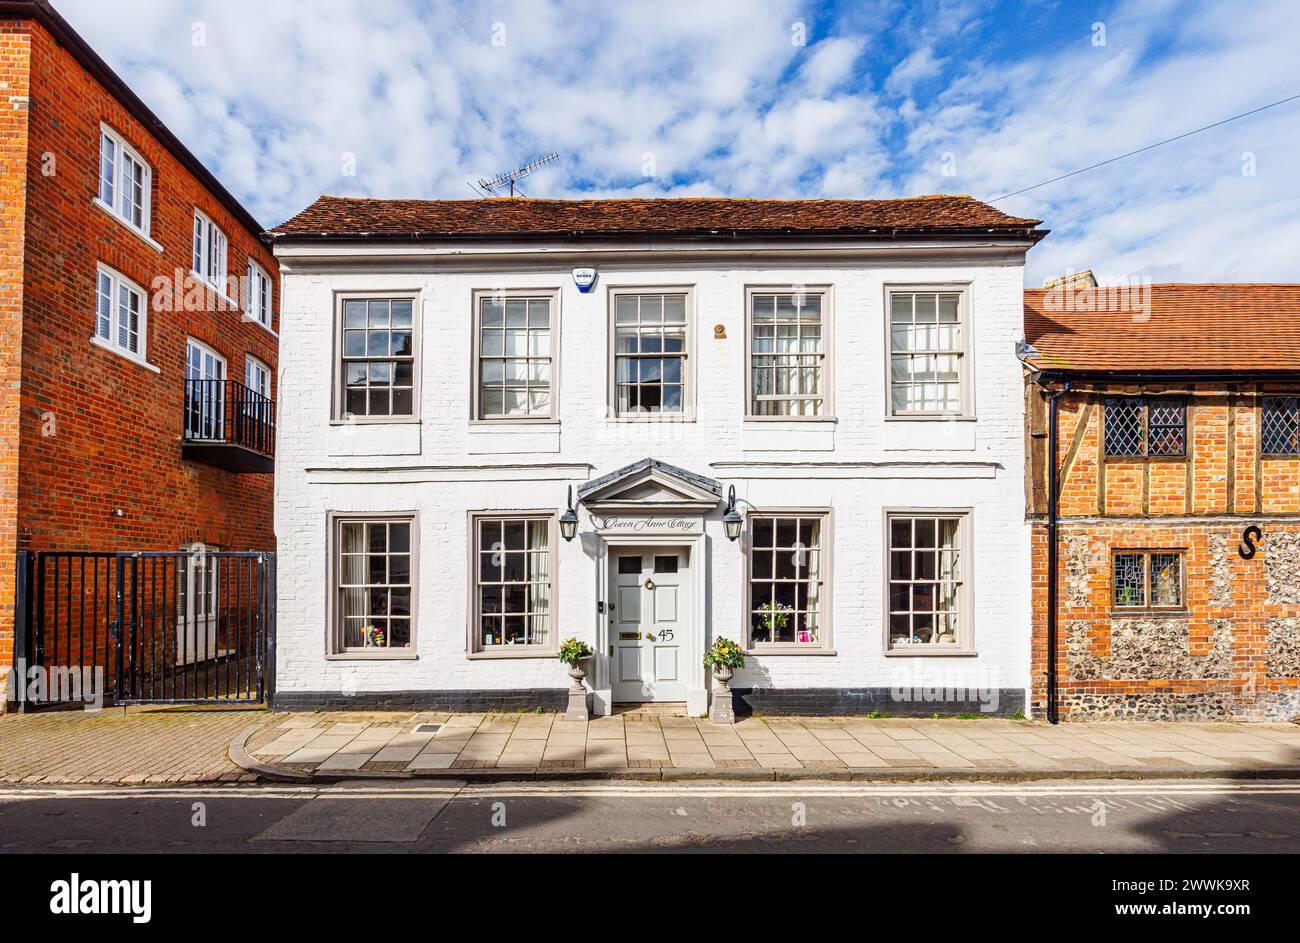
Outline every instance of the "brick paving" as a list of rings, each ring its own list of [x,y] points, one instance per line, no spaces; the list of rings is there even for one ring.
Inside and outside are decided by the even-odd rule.
[[[274,716],[263,711],[121,708],[111,708],[96,712],[68,711],[0,715],[0,783],[70,783],[153,784],[232,781],[252,781],[256,777],[232,763],[226,752],[231,740],[254,724],[274,722]]]
[[[1300,767],[1300,725],[1186,723],[1097,723],[1050,726],[1036,722],[990,719],[747,718],[730,727],[663,711],[634,710],[584,722],[565,721],[559,714],[331,713],[281,715],[250,738],[244,748],[256,762],[288,771],[362,775],[373,772],[473,769],[641,769],[664,768],[703,770],[1047,770],[1101,772],[1110,769],[1262,770]]]

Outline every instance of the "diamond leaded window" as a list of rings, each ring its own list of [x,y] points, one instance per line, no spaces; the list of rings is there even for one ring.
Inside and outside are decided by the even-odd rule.
[[[1109,398],[1105,404],[1105,452],[1112,457],[1181,456],[1186,455],[1186,400],[1179,398],[1129,398]]]
[[[1152,609],[1182,609],[1183,602],[1182,553],[1178,551],[1127,551],[1116,553],[1113,558],[1112,589],[1113,606],[1117,609],[1147,610]]]
[[[1300,455],[1300,396],[1264,396],[1262,412],[1262,436],[1261,447],[1263,455]]]

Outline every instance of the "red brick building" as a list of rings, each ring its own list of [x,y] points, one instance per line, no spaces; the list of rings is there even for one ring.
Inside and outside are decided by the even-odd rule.
[[[1162,284],[1114,290],[1096,289],[1089,280],[1025,294],[1028,502],[1033,531],[1033,599],[1032,704],[1036,714],[1064,718],[1223,719],[1288,719],[1300,713],[1300,323],[1300,285]]]
[[[14,651],[15,552],[21,550],[174,550],[199,543],[221,550],[273,549],[272,474],[278,285],[276,260],[260,240],[261,226],[44,0],[0,1],[0,424],[0,665],[9,665]]]

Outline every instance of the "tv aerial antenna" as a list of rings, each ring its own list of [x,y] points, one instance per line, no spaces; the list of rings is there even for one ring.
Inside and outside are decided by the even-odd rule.
[[[502,190],[506,191],[507,195],[514,196],[518,188],[517,181],[543,166],[558,160],[560,155],[554,152],[543,157],[489,179],[479,178],[477,182],[470,185],[488,197],[497,197],[502,195]]]

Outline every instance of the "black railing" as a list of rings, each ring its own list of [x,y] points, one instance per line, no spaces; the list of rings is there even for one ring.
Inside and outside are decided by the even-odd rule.
[[[187,379],[184,429],[186,442],[232,444],[269,456],[273,456],[275,445],[275,426],[274,405],[272,400],[233,380]]]

